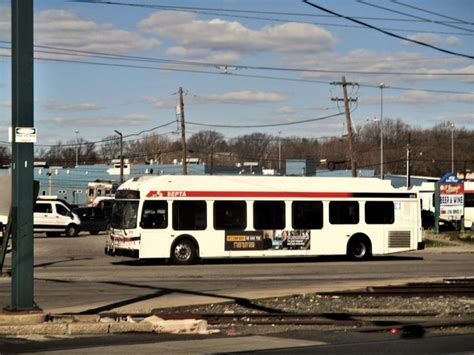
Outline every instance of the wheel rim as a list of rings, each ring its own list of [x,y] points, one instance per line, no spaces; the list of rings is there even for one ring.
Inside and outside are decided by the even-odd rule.
[[[190,260],[192,254],[192,250],[190,246],[186,243],[179,243],[175,248],[175,252],[174,252],[176,260],[180,262],[185,262],[189,260]]]
[[[76,231],[75,227],[69,227],[68,232],[67,231],[68,236],[75,236],[76,232]]]
[[[366,245],[362,242],[358,241],[359,242],[355,242],[353,246],[353,253],[354,257],[359,258],[361,258],[365,256],[367,251]]]

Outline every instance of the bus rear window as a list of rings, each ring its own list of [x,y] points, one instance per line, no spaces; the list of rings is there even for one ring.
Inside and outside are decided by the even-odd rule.
[[[465,193],[464,198],[464,206],[467,207],[474,207],[474,193]]]
[[[393,224],[395,219],[394,212],[394,203],[391,201],[367,201],[365,204],[365,222],[368,224]]]
[[[173,201],[173,220],[172,224],[174,230],[206,230],[207,224],[206,201]]]

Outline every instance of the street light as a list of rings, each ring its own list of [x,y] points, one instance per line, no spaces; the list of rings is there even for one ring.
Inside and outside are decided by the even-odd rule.
[[[451,171],[454,175],[455,172],[454,171],[454,124],[451,123],[451,158]]]
[[[115,134],[116,132],[120,137],[120,182],[122,185],[124,181],[123,176],[123,169],[124,165],[123,156],[123,137],[122,133],[117,130],[114,130]]]
[[[78,163],[79,149],[79,143],[78,138],[79,130],[75,130],[76,138],[76,162],[75,167],[78,167]]]
[[[381,95],[380,114],[380,175],[381,179],[384,179],[384,166],[383,147],[383,132],[384,128],[383,121],[383,90],[386,86],[387,87],[384,83],[379,83],[379,87],[381,91]]]

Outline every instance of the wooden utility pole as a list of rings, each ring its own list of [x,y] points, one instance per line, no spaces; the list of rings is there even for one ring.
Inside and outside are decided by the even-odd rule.
[[[406,147],[406,187],[409,189],[411,186],[411,173],[410,166],[411,146],[409,142]]]
[[[330,84],[337,85],[342,85],[344,99],[335,98],[331,98],[332,101],[344,101],[344,107],[346,119],[346,123],[348,134],[348,146],[349,154],[351,165],[352,177],[357,177],[356,164],[355,155],[353,147],[353,141],[352,128],[350,114],[349,102],[354,102],[358,99],[349,98],[347,92],[347,85],[352,85],[354,86],[359,84],[351,82],[346,82],[345,76],[342,76],[342,82],[334,82]]]
[[[186,146],[185,127],[184,110],[183,91],[182,87],[179,87],[179,109],[181,133],[182,151],[182,159],[183,171],[183,175],[187,175],[188,174],[187,167],[187,150]]]

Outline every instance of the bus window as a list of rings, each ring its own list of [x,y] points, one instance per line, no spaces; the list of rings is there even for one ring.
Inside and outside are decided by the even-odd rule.
[[[333,201],[329,203],[329,219],[331,224],[359,224],[359,205],[357,201]]]
[[[394,203],[391,201],[369,201],[365,203],[365,222],[368,224],[393,224],[395,219],[394,214]]]
[[[253,207],[254,225],[254,229],[258,230],[271,229],[285,229],[285,203],[282,201],[255,201]]]
[[[173,201],[173,230],[202,230],[206,229],[207,225],[206,220],[207,216],[206,211],[206,201]]]
[[[219,230],[243,230],[247,227],[246,212],[246,201],[214,201],[214,229]]]
[[[167,227],[167,210],[168,206],[166,201],[156,201],[150,200],[144,202],[142,210],[142,214],[140,226],[145,229],[163,229]]]
[[[292,205],[292,229],[323,229],[323,203],[320,201],[295,201]]]
[[[474,193],[465,193],[464,198],[464,207],[474,207]]]

